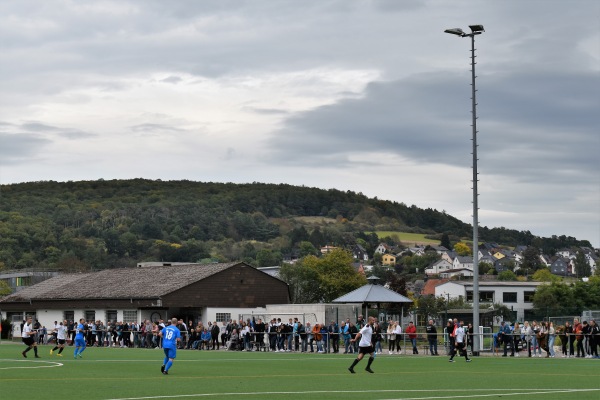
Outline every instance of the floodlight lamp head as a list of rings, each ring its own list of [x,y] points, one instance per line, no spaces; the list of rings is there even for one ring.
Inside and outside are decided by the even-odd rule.
[[[470,30],[471,28],[472,33],[480,32],[484,32],[484,29],[483,25],[469,25]]]
[[[464,31],[460,28],[450,28],[452,29],[447,29],[443,32],[453,34],[459,36],[465,36],[465,35]]]

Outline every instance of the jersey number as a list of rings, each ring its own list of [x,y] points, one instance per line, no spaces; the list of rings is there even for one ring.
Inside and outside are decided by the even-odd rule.
[[[168,330],[165,335],[167,340],[171,340],[173,338],[174,332],[170,330]]]

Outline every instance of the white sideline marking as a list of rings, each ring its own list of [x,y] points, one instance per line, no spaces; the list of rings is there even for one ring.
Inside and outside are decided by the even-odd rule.
[[[415,389],[379,390],[370,390],[358,391],[354,390],[350,391],[327,391],[323,390],[319,391],[285,391],[241,393],[232,392],[230,393],[202,393],[182,395],[164,395],[106,399],[109,400],[137,400],[160,399],[170,399],[200,397],[223,396],[244,394],[245,396],[254,395],[280,395],[303,394],[326,394],[330,393],[334,394],[357,393],[380,393],[403,392],[418,392],[422,393],[435,392],[440,390]],[[500,396],[509,396],[529,394],[545,394],[564,393],[579,392],[600,391],[600,389],[504,389],[444,389],[444,392],[480,391],[484,391],[488,393],[467,395],[447,396],[422,397],[387,399],[390,400],[420,400],[449,399],[470,398]],[[516,393],[502,393],[507,391],[513,391]],[[494,391],[501,393],[489,393]]]
[[[0,370],[17,369],[31,369],[48,368],[59,367],[65,365],[59,362],[48,361],[28,360],[1,359],[0,358],[0,362],[20,362],[35,363],[39,363],[54,364],[52,365],[27,366],[17,367],[1,367]]]

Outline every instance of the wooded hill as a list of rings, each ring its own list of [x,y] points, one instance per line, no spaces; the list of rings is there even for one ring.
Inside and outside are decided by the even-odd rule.
[[[272,265],[291,255],[302,255],[327,244],[349,248],[359,242],[371,254],[382,238],[366,233],[379,230],[426,233],[437,239],[445,232],[454,241],[471,236],[471,226],[443,212],[368,197],[355,192],[260,183],[244,184],[133,179],[127,180],[64,182],[50,181],[0,185],[0,269],[54,269],[71,270],[98,269],[131,266],[144,260],[185,261],[216,260],[220,261],[243,260],[254,265]],[[571,237],[537,238],[527,231],[481,227],[479,239],[511,246],[534,244],[550,255],[555,249],[572,246],[590,246],[589,241],[579,241]],[[308,242],[314,247],[307,250]],[[298,218],[308,216],[321,218]]]

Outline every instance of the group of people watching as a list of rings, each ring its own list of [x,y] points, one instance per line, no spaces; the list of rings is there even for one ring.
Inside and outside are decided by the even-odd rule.
[[[511,325],[502,321],[499,330],[494,336],[494,350],[503,347],[503,357],[507,356],[510,349],[510,356],[518,357],[520,350],[527,351],[528,357],[542,357],[542,350],[546,353],[545,358],[552,358],[556,357],[554,346],[558,336],[561,345],[562,357],[591,358],[598,358],[598,346],[600,346],[600,325],[594,320],[580,322],[578,318],[574,318],[572,325],[568,320],[564,325],[554,326],[554,322],[538,322],[534,320],[531,324],[526,320],[521,326],[518,322]]]

